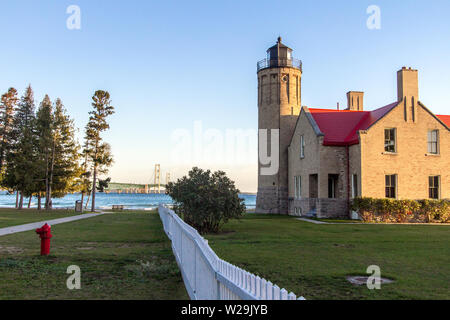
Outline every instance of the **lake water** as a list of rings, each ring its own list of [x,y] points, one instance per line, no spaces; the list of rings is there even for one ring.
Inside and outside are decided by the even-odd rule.
[[[156,208],[161,204],[166,204],[168,205],[173,204],[172,198],[164,194],[120,194],[112,193],[114,194],[96,193],[96,209],[111,209],[112,205],[124,205],[125,209],[144,210],[150,210]],[[53,198],[53,208],[73,208],[75,205],[75,201],[81,200],[81,194],[71,194],[59,199]],[[9,195],[4,192],[0,193],[0,207],[15,207],[16,195]],[[254,209],[256,206],[256,195],[243,194],[239,197],[243,198],[248,209]],[[32,198],[32,207],[37,208],[37,198]],[[24,207],[27,207],[28,203],[28,199],[24,199]]]

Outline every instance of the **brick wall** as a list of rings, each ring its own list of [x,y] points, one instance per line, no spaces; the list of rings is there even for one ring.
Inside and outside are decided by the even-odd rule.
[[[403,103],[401,103],[365,133],[361,133],[361,170],[362,180],[361,193],[363,197],[385,198],[385,175],[398,174],[397,199],[428,199],[428,176],[441,175],[441,198],[450,198],[450,131],[440,123],[425,109],[419,105],[416,109],[415,123],[409,116],[405,122],[405,112]],[[393,154],[384,153],[384,128],[397,128],[397,152]],[[427,132],[438,128],[440,139],[440,155],[428,155],[427,140]]]

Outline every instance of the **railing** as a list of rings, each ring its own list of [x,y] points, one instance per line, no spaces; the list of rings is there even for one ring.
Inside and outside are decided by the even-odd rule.
[[[302,72],[302,61],[297,59],[291,58],[293,59],[264,59],[258,62],[257,65],[257,69],[258,73],[259,71],[267,68],[284,67],[290,67],[298,69]]]
[[[159,208],[159,214],[163,224],[164,230],[172,243],[172,249],[183,278],[188,294],[192,300],[304,300],[303,296],[297,299],[296,295],[278,287],[270,282],[233,265],[219,258],[210,247],[207,242],[195,229],[188,225],[177,215],[171,210],[161,205]]]

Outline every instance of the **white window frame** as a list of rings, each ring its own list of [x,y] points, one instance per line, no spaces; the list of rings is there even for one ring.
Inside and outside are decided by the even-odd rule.
[[[385,153],[389,153],[393,154],[397,153],[397,128],[385,128],[384,135],[384,151]],[[387,130],[392,131],[390,130],[394,130],[394,135],[393,139],[394,145],[393,143],[394,151],[391,151],[385,150],[390,146],[386,144],[386,137],[385,139],[386,132]]]
[[[295,199],[301,199],[301,189],[302,185],[301,176],[295,176],[294,179],[294,195]]]
[[[435,129],[431,130],[428,130],[427,141],[427,150],[428,154],[439,155],[440,153],[440,134],[439,130]],[[432,152],[432,149],[430,152],[430,144],[434,144],[435,143],[436,145],[436,152]],[[433,133],[437,134],[436,135],[436,141],[434,141],[430,140],[430,136],[432,138]]]
[[[304,135],[301,135],[300,138],[300,158],[303,159],[305,158],[305,144]]]
[[[437,198],[430,198],[432,197],[428,196],[429,199],[436,200],[440,200],[441,198],[441,177],[440,175],[437,175],[433,176],[429,176],[429,180],[431,177],[434,181],[434,178],[437,178],[437,182],[438,184],[437,186],[433,186],[433,188],[436,188],[437,190]],[[429,192],[432,187],[428,184],[428,188]]]

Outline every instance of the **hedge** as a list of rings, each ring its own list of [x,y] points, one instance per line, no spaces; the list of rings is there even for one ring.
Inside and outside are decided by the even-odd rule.
[[[353,200],[352,206],[352,210],[357,212],[359,216],[363,221],[367,222],[410,223],[450,223],[450,200],[397,200],[385,199],[363,198],[357,198]]]

